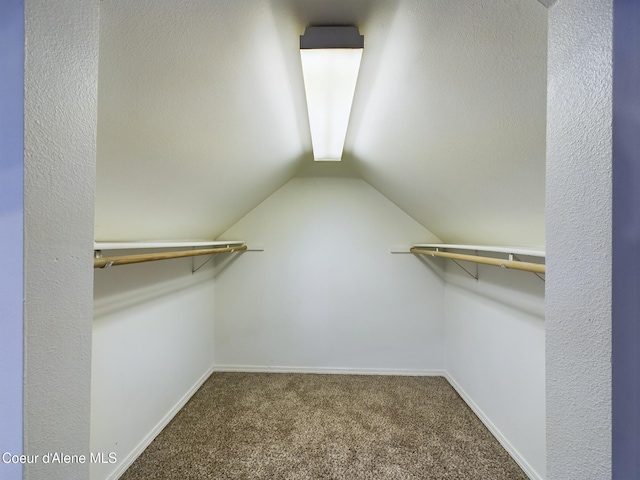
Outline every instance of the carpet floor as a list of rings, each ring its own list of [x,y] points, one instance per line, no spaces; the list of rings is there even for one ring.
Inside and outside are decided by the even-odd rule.
[[[443,377],[422,377],[253,373],[214,373],[125,473],[120,480],[181,479],[386,479],[527,480],[524,473]]]

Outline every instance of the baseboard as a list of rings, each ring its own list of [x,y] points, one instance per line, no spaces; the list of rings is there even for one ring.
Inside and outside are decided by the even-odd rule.
[[[116,470],[107,478],[110,480],[116,480],[121,477],[129,467],[149,445],[163,429],[183,407],[214,371],[214,367],[210,367],[195,383],[148,434],[120,464]]]
[[[355,368],[305,367],[281,366],[230,365],[216,365],[212,368],[214,372],[242,372],[271,373],[298,373],[321,374],[337,374],[360,375],[386,375],[409,376],[445,376],[445,370],[396,369]]]
[[[454,378],[446,370],[443,375],[451,385],[493,435],[505,449],[513,459],[522,469],[531,480],[545,480],[538,473],[524,458],[512,444],[507,439],[482,410],[471,398]]]

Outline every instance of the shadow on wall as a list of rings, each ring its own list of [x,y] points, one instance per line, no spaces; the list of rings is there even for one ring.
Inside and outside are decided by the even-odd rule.
[[[192,273],[192,262],[191,258],[174,259],[113,267],[105,269],[95,269],[94,282],[94,321],[99,320],[103,317],[119,311],[137,307],[161,298],[173,295],[212,280],[214,276],[214,270],[212,262],[203,266],[197,273]],[[121,251],[116,254],[127,254],[133,252],[127,251]]]
[[[456,286],[474,294],[500,304],[544,319],[545,313],[544,308],[545,282],[533,273],[506,269],[484,265],[478,265],[478,280],[473,279],[458,266],[452,262],[448,262],[445,268],[445,280],[447,284]],[[466,262],[461,262],[468,270],[470,264]]]
[[[442,258],[426,258],[422,255],[417,255],[411,254],[419,261],[433,272],[437,274],[442,280],[446,281],[445,271],[446,269],[446,260]]]
[[[233,263],[242,255],[250,254],[256,252],[248,252],[238,252],[231,254],[219,255],[214,259],[215,269],[214,277],[217,278],[223,273],[225,269]],[[261,253],[260,251],[256,253]]]

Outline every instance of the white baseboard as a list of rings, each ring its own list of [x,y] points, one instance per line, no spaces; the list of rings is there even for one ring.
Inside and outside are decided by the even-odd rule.
[[[214,367],[211,367],[202,375],[174,406],[133,450],[119,465],[117,469],[109,476],[109,480],[118,480],[131,465],[150,444],[162,430],[174,417],[196,392],[214,371]]]
[[[212,368],[214,372],[242,372],[271,373],[299,373],[322,374],[339,374],[362,375],[386,375],[409,376],[445,376],[445,370],[396,369],[355,368],[325,367],[304,367],[282,366],[266,366],[244,365],[216,365]]]
[[[507,439],[482,410],[471,398],[452,376],[445,370],[444,375],[447,380],[482,422],[505,449],[513,459],[522,469],[531,480],[545,480],[538,473],[522,456],[518,451]]]

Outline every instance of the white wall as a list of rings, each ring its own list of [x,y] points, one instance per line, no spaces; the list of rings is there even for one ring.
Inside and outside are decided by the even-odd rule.
[[[364,181],[356,178],[304,177],[292,179],[226,232],[222,238],[236,238],[264,245],[264,252],[245,252],[228,264],[220,261],[217,267],[216,297],[215,364],[220,369],[268,367],[316,371],[337,369],[408,372],[441,371],[444,365],[442,325],[444,283],[440,276],[412,255],[396,255],[389,253],[392,245],[408,245],[416,241],[438,241],[435,237]]]
[[[446,267],[445,308],[446,370],[450,381],[487,425],[531,478],[545,478],[545,373],[544,282],[532,273],[501,269],[490,266],[479,266],[477,282],[452,262],[448,262]],[[476,266],[463,262],[473,272]]]
[[[549,11],[548,123],[547,132],[547,277],[546,290],[547,452],[548,478],[553,480],[594,479],[611,478],[611,185],[612,66],[612,0],[559,0]]]
[[[91,478],[96,480],[110,478],[122,472],[138,455],[210,374],[213,360],[214,270],[211,263],[192,275],[191,258],[113,267],[95,270],[91,410],[91,452],[116,453],[117,463],[93,464],[91,468]],[[203,256],[195,259],[196,267],[204,260]]]
[[[25,161],[24,232],[25,308],[24,453],[41,455],[47,452],[61,452],[71,455],[89,455],[90,364],[91,358],[93,211],[94,207],[97,100],[98,42],[98,0],[26,0],[25,5]],[[49,464],[39,463],[24,466],[24,479],[85,480],[89,474],[89,463]]]

